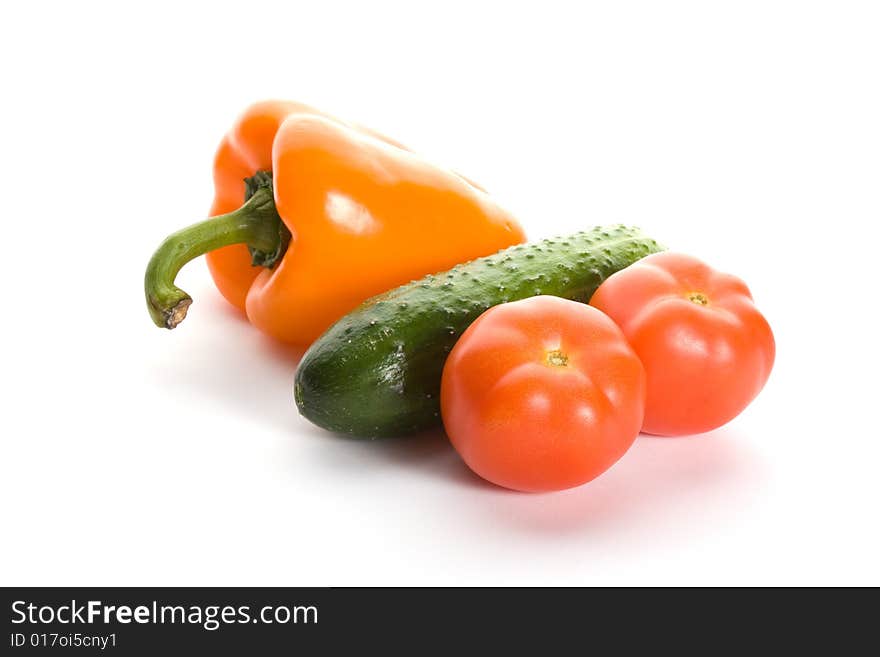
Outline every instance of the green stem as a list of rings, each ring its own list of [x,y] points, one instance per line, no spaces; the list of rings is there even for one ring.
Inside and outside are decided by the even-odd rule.
[[[291,235],[279,216],[275,207],[270,173],[259,172],[252,178],[247,180],[247,200],[240,208],[230,213],[213,217],[185,228],[167,237],[158,248],[148,264],[145,275],[145,293],[149,312],[156,326],[173,329],[184,319],[193,298],[174,284],[175,277],[186,263],[208,252],[234,244],[246,244],[251,252],[253,265],[271,267],[283,256]]]

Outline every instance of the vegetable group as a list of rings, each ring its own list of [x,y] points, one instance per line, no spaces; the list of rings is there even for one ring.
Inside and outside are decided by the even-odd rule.
[[[669,252],[637,229],[617,224],[526,245],[521,227],[478,186],[454,172],[434,167],[388,137],[295,102],[270,101],[250,106],[224,138],[215,156],[213,217],[168,236],[152,257],[145,273],[145,293],[151,318],[160,327],[175,328],[185,317],[192,298],[173,284],[178,271],[189,261],[205,253],[217,288],[258,328],[281,341],[308,347],[295,374],[294,398],[302,415],[322,428],[360,438],[401,436],[442,425],[462,458],[477,474],[501,486],[524,491],[558,490],[588,482],[623,456],[640,431],[668,436],[709,431],[731,420],[754,399],[768,379],[776,351],[772,332],[741,279],[715,271],[695,258]]]
[[[145,284],[149,310],[156,324],[173,329],[185,316],[191,297],[174,285],[174,276],[186,262],[206,252],[210,271],[220,292],[259,329],[282,341],[306,347],[337,319],[369,297],[423,275],[523,242],[526,236],[515,220],[475,185],[455,173],[434,166],[382,135],[344,122],[299,103],[274,101],[254,104],[241,117],[220,144],[214,163],[215,198],[211,210],[212,218],[172,235],[161,245],[148,267]]]
[[[501,486],[523,491],[552,491],[576,486],[591,480],[615,463],[634,442],[642,423],[645,394],[645,370],[618,327],[606,315],[587,305],[547,295],[495,306],[479,317],[462,335],[449,356],[443,373],[441,395],[443,421],[450,440],[468,466],[482,477]]]
[[[755,306],[748,288],[740,278],[714,270],[694,257],[669,252],[650,256],[609,278],[596,292],[590,303],[609,315],[621,328],[645,366],[648,379],[644,432],[670,436],[710,431],[730,421],[752,401],[767,381],[774,361],[775,343],[769,324]]]
[[[301,413],[313,423],[332,431],[368,438],[404,435],[441,425],[439,395],[442,370],[446,357],[465,329],[483,312],[494,305],[543,294],[552,295],[586,303],[605,278],[661,248],[656,241],[634,228],[615,226],[594,229],[567,237],[518,246],[424,278],[371,299],[333,325],[305,354],[296,373],[295,398]]]

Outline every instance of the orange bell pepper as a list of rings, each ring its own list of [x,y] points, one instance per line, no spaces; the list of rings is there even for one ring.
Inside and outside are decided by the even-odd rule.
[[[157,325],[174,329],[184,318],[192,298],[174,285],[174,277],[185,263],[205,253],[215,284],[226,299],[242,310],[257,328],[282,341],[306,347],[332,323],[367,298],[420,277],[525,241],[525,235],[515,220],[491,200],[482,189],[456,173],[436,167],[386,137],[294,102],[271,101],[251,105],[222,140],[214,161],[215,197],[209,219],[173,234],[159,247],[147,268],[145,284],[149,312]]]

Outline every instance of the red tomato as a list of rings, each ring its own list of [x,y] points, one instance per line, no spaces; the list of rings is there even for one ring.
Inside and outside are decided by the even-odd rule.
[[[632,444],[642,423],[645,391],[645,375],[642,365],[616,325],[601,312],[586,305],[555,297],[540,296],[496,306],[482,314],[463,334],[449,355],[443,372],[441,388],[442,418],[451,442],[468,466],[481,477],[505,487],[523,491],[559,490],[579,485],[596,477],[618,460]]]
[[[718,272],[693,257],[666,252],[649,256],[613,275],[598,288],[590,303],[610,316],[621,328],[645,367],[648,383],[643,432],[661,435],[679,435],[709,431],[733,419],[754,399],[768,379],[775,358],[775,342],[770,326],[754,305],[749,289],[741,279]]]

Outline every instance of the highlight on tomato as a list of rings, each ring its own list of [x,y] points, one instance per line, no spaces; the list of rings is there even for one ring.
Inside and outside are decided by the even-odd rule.
[[[641,363],[614,322],[594,307],[555,297],[539,296],[493,307],[485,312],[464,332],[449,355],[443,371],[441,387],[442,419],[451,442],[467,465],[480,476],[503,487],[530,492],[560,490],[588,482],[612,466],[630,448],[642,425],[645,395],[645,373]]]
[[[705,432],[720,427],[734,418],[756,397],[767,381],[775,359],[775,341],[768,322],[755,306],[749,289],[741,279],[715,270],[696,258],[678,253],[666,252],[649,256],[609,277],[597,290],[590,302],[618,324],[644,365],[647,376],[647,394],[643,432],[669,436]]]

